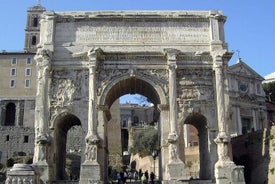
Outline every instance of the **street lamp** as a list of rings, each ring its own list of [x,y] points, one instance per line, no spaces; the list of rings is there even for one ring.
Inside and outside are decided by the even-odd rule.
[[[154,163],[153,167],[154,167],[153,171],[154,169],[154,175],[155,173],[155,162],[156,158],[158,155],[158,151],[157,150],[153,150],[152,155],[154,161],[153,165]]]

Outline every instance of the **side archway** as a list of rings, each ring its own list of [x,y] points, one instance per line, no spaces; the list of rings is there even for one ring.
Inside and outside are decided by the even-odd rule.
[[[202,114],[198,113],[193,113],[188,115],[184,122],[184,124],[188,124],[192,125],[196,128],[198,132],[199,144],[199,157],[200,165],[199,178],[202,179],[211,179],[211,169],[210,152],[208,148],[208,138],[207,123],[207,119]]]
[[[66,171],[66,162],[67,154],[66,150],[67,142],[67,136],[68,132],[72,127],[77,126],[81,126],[81,122],[78,117],[72,114],[67,112],[63,112],[58,116],[57,117],[54,122],[55,126],[54,138],[55,146],[55,163],[54,167],[55,173],[55,179],[58,180],[65,180],[70,179],[71,176]],[[79,167],[80,169],[80,164]]]

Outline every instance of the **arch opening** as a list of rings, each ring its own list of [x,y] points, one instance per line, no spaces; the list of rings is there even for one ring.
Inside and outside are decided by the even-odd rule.
[[[198,172],[199,173],[198,178],[201,179],[211,179],[210,158],[210,153],[208,149],[208,132],[206,126],[207,128],[207,121],[205,117],[199,113],[193,113],[188,116],[184,122],[185,126],[186,127],[184,128],[189,127],[186,132],[190,135],[185,136],[190,139],[191,138],[190,134],[194,135],[193,140],[194,138],[194,141],[187,141],[187,145],[189,142],[191,143],[190,147],[188,144],[186,148],[185,147],[185,152],[189,150],[187,149],[192,149],[196,150],[199,155],[199,163],[195,164],[192,161],[192,157],[190,161],[186,161],[187,165],[191,167],[192,166],[194,166],[193,170],[197,169],[194,173]],[[193,155],[195,159],[198,155]],[[192,145],[197,145],[196,147],[192,147]],[[195,135],[195,134],[197,134],[197,139]],[[195,143],[198,141],[198,144]],[[191,166],[190,165],[192,162]]]
[[[159,179],[160,171],[158,165],[158,158],[161,154],[159,152],[156,160],[152,160],[152,153],[139,160],[137,155],[132,154],[132,149],[134,140],[134,136],[136,133],[152,131],[152,129],[156,128],[157,144],[156,149],[159,148],[160,133],[159,126],[159,119],[160,113],[157,109],[157,105],[160,104],[160,99],[157,90],[150,84],[148,82],[138,78],[130,78],[119,81],[111,87],[106,95],[105,104],[110,107],[111,115],[112,118],[108,121],[107,125],[108,127],[105,132],[105,137],[109,140],[106,140],[108,147],[108,158],[109,177],[115,178],[115,173],[119,171],[116,158],[112,150],[115,143],[119,141],[121,146],[120,150],[116,150],[121,157],[122,170],[127,168],[133,172],[142,169],[142,173],[148,170],[149,173],[154,172]],[[135,99],[136,103],[131,103],[132,99],[127,102],[122,102],[120,103],[118,99],[127,94],[138,94],[140,99]],[[119,129],[120,140],[115,139],[112,130]],[[145,165],[139,164],[145,160]],[[115,133],[117,137],[119,133]],[[113,127],[117,126],[117,128]]]
[[[56,159],[55,166],[55,176],[56,180],[77,180],[79,179],[80,169],[80,157],[81,157],[80,153],[81,152],[77,153],[78,150],[74,152],[69,153],[67,147],[67,142],[69,133],[71,135],[70,131],[78,126],[81,126],[81,123],[79,119],[75,116],[71,114],[62,114],[57,120],[56,122],[55,137],[56,156],[55,161]]]
[[[114,85],[112,87],[108,92],[107,96],[106,94],[105,104],[109,107],[120,97],[127,94],[139,94],[144,96],[152,102],[155,106],[158,104],[160,104],[160,100],[159,96],[153,86],[147,82],[141,79],[135,77],[131,77],[120,81],[118,82]]]

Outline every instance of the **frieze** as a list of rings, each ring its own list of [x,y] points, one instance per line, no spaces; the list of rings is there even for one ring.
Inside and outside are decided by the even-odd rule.
[[[190,99],[195,100],[200,100],[213,101],[214,97],[214,90],[210,87],[198,87],[188,88],[182,87],[179,92],[179,96],[178,99],[179,101],[190,100]]]
[[[192,77],[196,78],[200,77],[203,78],[207,77],[212,78],[213,76],[213,71],[210,69],[199,69],[185,68],[187,69],[182,69],[177,71],[177,77],[180,78]]]

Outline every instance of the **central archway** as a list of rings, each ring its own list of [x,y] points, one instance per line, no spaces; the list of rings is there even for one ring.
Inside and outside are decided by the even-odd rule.
[[[126,94],[139,94],[144,96],[153,104],[155,109],[158,113],[158,115],[156,115],[155,120],[159,122],[158,125],[158,135],[159,139],[157,140],[161,140],[162,133],[160,128],[161,124],[160,112],[157,109],[159,104],[163,104],[161,103],[167,104],[166,98],[163,91],[161,86],[156,84],[156,82],[151,81],[135,75],[134,77],[128,76],[122,76],[119,78],[113,79],[113,81],[110,81],[109,85],[107,85],[102,94],[100,99],[99,100],[101,105],[110,108],[115,101],[120,97]],[[161,159],[162,154],[160,150],[159,155],[159,173],[157,173],[157,177],[158,175],[161,180],[162,176]],[[108,145],[108,130],[105,129],[103,137],[105,138],[105,145]],[[104,170],[106,171],[108,166],[107,163],[108,163],[107,159],[108,155],[106,153],[105,160],[105,165],[103,169]],[[105,124],[109,121],[105,120],[104,123]],[[161,146],[159,141],[159,145]],[[99,123],[100,125],[100,120]]]

